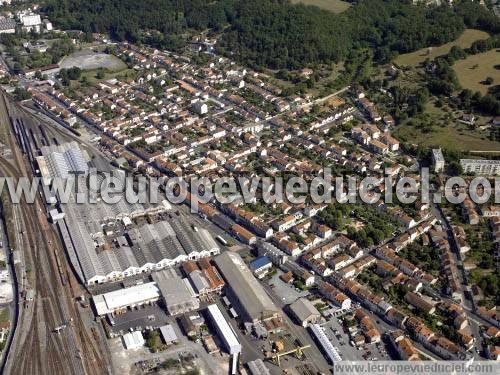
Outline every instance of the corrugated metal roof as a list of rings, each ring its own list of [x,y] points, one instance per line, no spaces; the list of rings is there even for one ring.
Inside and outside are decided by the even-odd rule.
[[[160,295],[160,290],[155,282],[151,282],[144,284],[138,285],[128,288],[121,289],[103,294],[94,296],[93,299],[97,314],[100,316],[114,312],[115,310],[142,303],[155,299],[159,299]]]
[[[214,258],[214,261],[226,282],[227,285],[237,297],[239,301],[237,308],[243,308],[246,316],[253,320],[265,319],[279,313],[278,309],[266,293],[263,288],[258,282],[244,262],[242,258],[237,253],[226,252]]]
[[[130,246],[126,246],[122,243],[118,248],[112,248],[101,251],[99,247],[106,244],[105,227],[108,223],[117,223],[126,217],[134,217],[138,215],[144,215],[148,212],[166,210],[166,206],[162,205],[144,207],[140,204],[129,204],[122,198],[118,204],[107,204],[100,200],[91,204],[76,204],[76,196],[73,192],[70,197],[70,202],[62,207],[66,215],[65,220],[72,245],[75,249],[76,255],[86,281],[93,279],[102,281],[114,272],[123,272],[127,270],[139,272],[138,269],[148,265],[162,267],[168,266],[173,262],[180,262],[187,259],[188,254],[206,252],[218,251],[217,245],[207,230],[200,228],[194,232],[185,218],[174,215],[167,221],[162,221],[152,224],[145,224],[138,227],[121,228],[123,234],[128,240]],[[86,194],[90,193],[84,182],[78,184],[81,193]]]
[[[167,344],[177,340],[177,336],[172,325],[170,324],[166,324],[168,325],[161,326],[160,329],[161,334],[163,338],[163,339]]]
[[[126,349],[134,349],[142,346],[146,343],[140,331],[133,331],[135,332],[130,332],[122,336]]]
[[[214,304],[207,306],[207,310],[212,319],[213,323],[216,325],[222,338],[230,353],[233,354],[241,352],[241,345],[238,340],[233,330],[225,318],[217,305]]]

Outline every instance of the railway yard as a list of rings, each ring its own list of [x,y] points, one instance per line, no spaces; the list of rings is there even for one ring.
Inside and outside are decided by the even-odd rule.
[[[67,271],[69,268],[58,236],[47,220],[41,199],[37,196],[35,204],[21,203],[12,207],[15,239],[9,238],[12,251],[17,253],[16,272],[20,286],[18,298],[19,316],[17,328],[14,335],[6,365],[5,372],[15,374],[61,374],[110,373],[105,358],[106,352],[96,340],[95,327],[89,328],[84,325],[81,314],[85,313],[75,301],[82,293],[72,273]],[[28,159],[32,152],[36,152],[36,139],[31,130],[32,139],[28,138],[25,122],[33,127],[32,119],[11,104],[2,96],[0,106],[0,111],[2,130],[9,142],[12,153],[12,159],[0,158],[0,170],[4,176],[16,178],[30,175]],[[25,153],[17,145],[12,129],[17,129],[17,139]],[[45,142],[51,142],[45,134]],[[33,299],[29,298],[27,294],[33,294]]]

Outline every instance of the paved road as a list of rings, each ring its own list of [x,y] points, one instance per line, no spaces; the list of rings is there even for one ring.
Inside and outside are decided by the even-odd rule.
[[[466,293],[466,286],[469,285],[464,267],[456,267],[462,279],[460,285],[460,289],[462,302],[460,304],[464,309],[469,322],[469,329],[472,335],[476,340],[474,346],[480,353],[482,349],[482,342],[480,329],[480,325],[490,325],[486,321],[474,312],[474,302],[467,297],[471,294]],[[432,210],[437,219],[440,220],[447,233],[448,239],[457,263],[463,264],[463,260],[460,253],[459,248],[454,238],[452,228],[449,222],[438,205],[434,203]],[[473,354],[476,359],[482,359],[480,355],[475,352]],[[455,302],[445,296],[441,294],[441,298],[453,302]]]
[[[316,104],[320,104],[332,98],[341,94],[349,89],[350,89],[350,85],[347,86],[333,93],[321,98],[316,99],[313,101],[309,103],[303,105],[302,108],[308,107],[313,105]]]

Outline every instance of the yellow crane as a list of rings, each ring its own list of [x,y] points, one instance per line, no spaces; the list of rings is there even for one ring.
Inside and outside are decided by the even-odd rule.
[[[276,364],[280,367],[280,357],[288,355],[294,353],[299,360],[303,355],[303,350],[309,348],[310,346],[311,345],[306,345],[304,346],[298,346],[294,349],[289,350],[284,352],[279,352],[270,357],[272,358],[271,359],[275,360]]]

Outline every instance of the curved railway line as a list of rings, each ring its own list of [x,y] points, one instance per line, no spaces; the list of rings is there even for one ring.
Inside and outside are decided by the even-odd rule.
[[[80,313],[74,299],[77,282],[72,273],[67,271],[69,269],[66,257],[58,236],[47,221],[42,203],[38,195],[34,204],[28,204],[22,199],[17,208],[24,229],[21,233],[25,245],[23,251],[25,265],[30,274],[29,286],[36,291],[33,302],[23,302],[14,344],[7,360],[6,372],[14,374],[103,374],[111,373],[100,348],[83,323]],[[22,176],[30,176],[25,160],[20,153],[13,136],[9,133],[9,141],[13,157],[12,163],[0,157],[0,169],[4,175],[17,179]],[[0,95],[0,120],[5,127],[10,125],[8,106],[4,95]],[[66,323],[67,328],[58,334],[53,331],[55,327]]]

